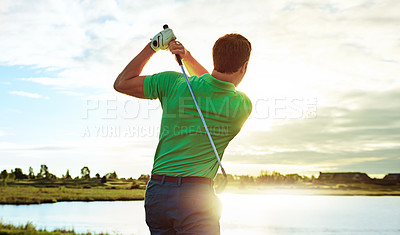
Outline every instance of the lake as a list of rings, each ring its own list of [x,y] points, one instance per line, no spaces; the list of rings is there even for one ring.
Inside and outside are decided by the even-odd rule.
[[[342,234],[358,234],[366,235],[370,234],[389,235],[400,234],[400,197],[335,196],[268,195],[254,194],[223,194],[219,196],[223,204],[223,209],[221,221],[221,234],[256,234],[281,235],[292,234],[296,235],[303,234]],[[149,233],[145,223],[143,201],[123,201],[121,202],[62,202],[51,204],[13,206],[15,205],[0,205],[0,217],[4,223],[21,224],[31,221],[39,228],[45,228],[49,230],[57,228],[75,229],[76,232],[107,232],[111,234],[119,233],[140,235]]]

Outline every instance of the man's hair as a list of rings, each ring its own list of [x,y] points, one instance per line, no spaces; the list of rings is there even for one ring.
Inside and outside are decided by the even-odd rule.
[[[246,38],[239,34],[227,34],[218,39],[215,43],[213,47],[213,53],[214,69],[219,72],[226,73],[230,74],[238,71],[243,64],[249,60],[251,49],[251,44]]]

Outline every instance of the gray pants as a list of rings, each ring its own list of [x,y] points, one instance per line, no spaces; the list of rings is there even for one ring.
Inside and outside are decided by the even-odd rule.
[[[215,194],[212,185],[200,183],[177,183],[165,182],[150,180],[146,190],[145,200],[146,222],[152,235],[173,235],[194,234],[215,235],[220,234],[220,227],[219,222],[221,210],[221,204],[218,198]]]

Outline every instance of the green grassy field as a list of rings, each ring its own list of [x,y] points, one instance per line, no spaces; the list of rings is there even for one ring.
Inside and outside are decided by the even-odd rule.
[[[22,180],[8,183],[6,187],[0,187],[0,204],[31,204],[52,203],[64,201],[104,201],[143,200],[144,198],[144,193],[145,183],[137,185],[132,189],[133,180],[109,180],[107,183],[103,184],[98,180],[89,180],[38,180]]]
[[[76,235],[80,233],[76,233],[72,230],[57,229],[53,231],[49,231],[40,229],[37,229],[32,223],[28,222],[27,224],[23,225],[17,225],[5,224],[0,221],[0,234],[19,235],[61,235],[63,234]],[[90,235],[93,233],[81,233],[86,235]],[[108,234],[106,233],[99,233],[102,234]]]
[[[316,195],[339,196],[400,196],[400,186],[385,186],[370,184],[325,184],[321,185],[309,183],[308,184],[302,183],[301,184],[283,185],[264,185],[250,184],[246,185],[240,184],[228,184],[225,192],[229,193],[262,194],[278,194],[301,195]]]
[[[63,188],[46,188],[24,187],[0,187],[0,204],[32,204],[51,203],[65,201],[106,201],[139,200],[144,200],[144,190],[140,189],[103,189],[99,188],[91,189]]]
[[[144,200],[146,182],[122,179],[116,180],[109,180],[103,184],[98,179],[82,180],[62,180],[64,179],[50,180],[37,179],[33,180],[21,180],[8,182],[6,186],[0,186],[0,204],[31,204],[52,203],[64,201],[119,201]],[[400,196],[400,186],[385,186],[370,184],[315,184],[309,183],[287,184],[275,185],[277,184],[242,184],[239,182],[230,182],[225,191],[227,193],[243,193],[274,194],[309,195],[359,196]]]

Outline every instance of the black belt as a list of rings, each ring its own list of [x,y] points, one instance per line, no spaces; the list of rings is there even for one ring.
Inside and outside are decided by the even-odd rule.
[[[196,176],[184,177],[174,176],[158,175],[154,174],[151,176],[151,180],[168,182],[179,183],[195,183],[212,184],[213,182],[214,181],[210,178],[204,177],[194,177]]]

